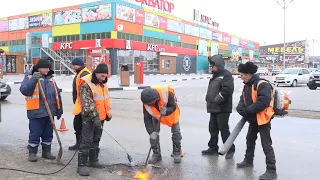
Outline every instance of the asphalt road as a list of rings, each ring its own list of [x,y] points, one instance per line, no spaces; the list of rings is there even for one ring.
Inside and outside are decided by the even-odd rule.
[[[183,136],[182,144],[183,150],[186,154],[181,164],[176,165],[170,156],[172,149],[170,128],[161,126],[161,144],[164,162],[157,164],[163,168],[154,168],[152,179],[193,180],[208,180],[212,179],[221,180],[256,180],[265,170],[265,158],[258,138],[254,168],[244,169],[237,169],[235,164],[243,159],[246,146],[245,139],[247,128],[246,124],[235,143],[236,151],[234,159],[226,160],[222,157],[207,157],[201,156],[201,150],[206,149],[209,137],[208,128],[209,115],[207,114],[204,99],[206,91],[208,80],[196,80],[190,81],[169,83],[175,88],[181,112],[180,122]],[[279,180],[299,180],[303,179],[314,180],[319,180],[318,167],[320,147],[318,142],[320,137],[320,121],[309,119],[290,117],[273,119],[272,130],[273,143],[276,155]],[[6,102],[2,102],[2,121],[0,125],[0,167],[6,167],[45,172],[51,172],[63,167],[42,159],[36,163],[27,162],[28,119],[26,117],[24,97],[18,91],[19,85],[12,85],[13,92]],[[138,164],[143,164],[149,148],[148,137],[144,127],[142,113],[142,105],[139,99],[141,91],[110,91],[113,119],[103,127],[125,147]],[[131,177],[128,173],[134,170],[119,166],[112,166],[112,164],[127,163],[126,153],[104,132],[101,142],[101,154],[100,161],[108,166],[104,169],[91,169],[91,179],[126,179],[124,175]],[[319,99],[319,91],[310,91],[306,86],[293,88],[289,87],[282,88],[288,90],[293,101],[291,108],[309,110],[319,110],[319,104],[310,100]],[[60,172],[54,175],[42,176],[0,170],[1,179],[85,179],[76,175],[77,157],[71,161],[70,165]],[[70,130],[60,134],[64,148],[63,163],[67,163],[74,153],[67,150],[68,146],[74,142],[74,136],[72,128],[72,99],[70,93],[63,93],[64,116],[67,126]],[[237,103],[242,89],[242,83],[238,78],[235,82],[234,107]],[[236,112],[231,115],[230,122],[231,130],[241,117]],[[58,144],[54,139],[53,151],[56,155],[58,149]],[[56,121],[58,127],[60,122]]]

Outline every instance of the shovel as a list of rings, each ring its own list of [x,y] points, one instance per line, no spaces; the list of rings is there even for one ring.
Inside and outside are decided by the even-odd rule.
[[[43,98],[43,100],[45,104],[46,109],[48,113],[52,126],[54,130],[60,147],[57,158],[57,164],[61,164],[60,160],[61,160],[62,155],[63,151],[61,141],[55,125],[55,123],[50,109],[44,92],[41,84],[39,80],[38,82],[41,95]]]

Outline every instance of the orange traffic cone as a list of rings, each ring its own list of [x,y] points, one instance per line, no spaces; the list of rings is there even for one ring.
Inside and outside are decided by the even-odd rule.
[[[63,132],[63,131],[67,131],[70,130],[66,128],[66,126],[64,118],[63,117],[60,125],[60,129],[59,127],[58,131]]]

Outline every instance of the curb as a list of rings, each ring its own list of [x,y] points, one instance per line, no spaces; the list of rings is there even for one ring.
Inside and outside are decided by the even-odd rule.
[[[196,80],[205,79],[209,79],[212,77],[207,76],[209,77],[201,77],[187,78],[180,79],[166,80],[161,80],[161,82],[174,82],[181,81]]]
[[[149,88],[152,86],[137,86],[135,87],[112,87],[107,90],[112,91],[126,91],[137,90]],[[65,93],[72,93],[72,89],[60,89],[60,92]]]
[[[17,84],[21,84],[23,82],[6,82],[6,84],[11,85]]]

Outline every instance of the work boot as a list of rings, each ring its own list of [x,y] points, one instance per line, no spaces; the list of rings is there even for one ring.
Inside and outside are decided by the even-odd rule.
[[[174,159],[174,163],[180,163],[181,161],[181,145],[176,143],[173,143],[173,151]]]
[[[277,175],[276,170],[273,170],[267,169],[265,173],[259,177],[259,180],[271,180],[277,178]]]
[[[202,155],[210,155],[219,156],[219,155],[218,151],[213,149],[214,148],[207,148],[209,149],[205,150],[202,151]]]
[[[80,142],[80,136],[78,135],[76,135],[76,144],[72,146],[71,146],[67,149],[72,150],[77,150],[79,148]]]
[[[37,162],[38,158],[37,155],[37,151],[33,151],[29,150],[28,160],[31,162]]]
[[[87,150],[83,150],[85,151],[79,151],[78,156],[78,164],[77,173],[82,176],[89,176],[88,159],[89,151]]]
[[[100,168],[104,168],[104,166],[100,164],[98,158],[100,150],[100,148],[91,148],[89,151],[89,161],[88,165],[89,167]]]
[[[241,162],[236,164],[238,168],[244,168],[249,167],[253,167],[253,162],[250,162],[246,160],[244,160]]]
[[[42,158],[43,158],[47,159],[52,160],[56,159],[56,157],[52,155],[51,150],[51,146],[47,147],[43,147],[42,150]]]
[[[234,155],[235,152],[233,151],[230,152],[230,151],[226,154],[225,159],[232,159]]]
[[[153,152],[153,154],[151,158],[149,159],[148,163],[150,164],[154,164],[162,160],[161,149],[160,150],[160,145],[156,145],[158,146],[152,148]]]

